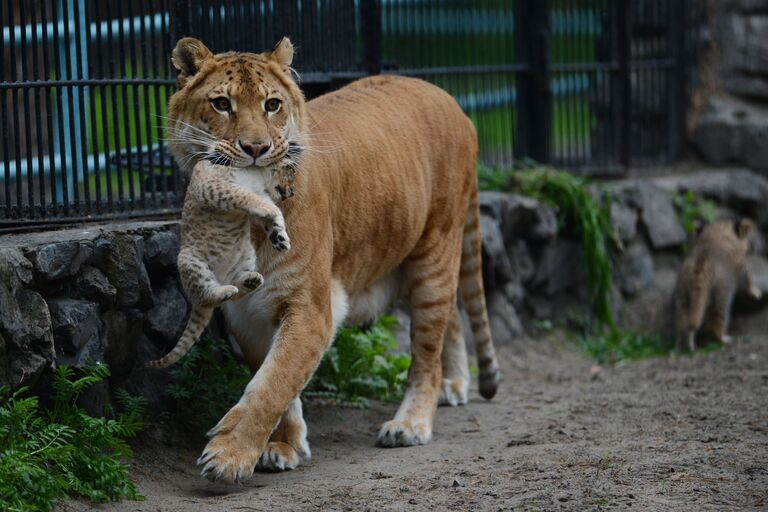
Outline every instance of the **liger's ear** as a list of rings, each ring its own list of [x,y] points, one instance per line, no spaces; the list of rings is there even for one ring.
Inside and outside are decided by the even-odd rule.
[[[289,67],[293,61],[294,53],[294,47],[289,38],[283,37],[276,45],[270,55],[270,59],[285,67]]]
[[[171,61],[173,65],[179,72],[178,78],[179,82],[179,87],[183,87],[188,79],[192,77],[198,73],[204,61],[213,57],[212,52],[200,41],[194,38],[187,37],[178,41],[178,42],[172,53]]]
[[[743,239],[747,239],[751,233],[754,228],[754,224],[751,220],[746,218],[743,218],[735,222],[734,228],[736,233],[739,238]]]

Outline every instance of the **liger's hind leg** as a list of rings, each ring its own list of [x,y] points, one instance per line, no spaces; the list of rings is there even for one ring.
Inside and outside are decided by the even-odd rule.
[[[458,307],[454,305],[445,333],[441,360],[442,366],[442,383],[439,404],[455,406],[467,403],[470,379],[465,341]]]
[[[272,433],[268,444],[260,458],[257,469],[269,471],[281,471],[295,469],[300,463],[302,459],[309,459],[311,455],[309,444],[307,440],[307,425],[303,418],[301,399],[296,396],[282,416],[278,425]]]
[[[408,288],[410,292],[411,328],[411,348],[412,360],[405,396],[394,419],[384,424],[378,434],[378,444],[387,447],[425,444],[431,440],[433,419],[437,405],[442,379],[441,354],[444,334],[455,305],[460,253],[460,241],[458,236],[451,238],[451,234],[440,233],[423,239],[419,246],[404,263]]]

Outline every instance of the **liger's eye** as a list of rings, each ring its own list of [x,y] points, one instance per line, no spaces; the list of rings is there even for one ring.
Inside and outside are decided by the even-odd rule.
[[[229,112],[231,108],[231,104],[228,98],[224,97],[218,97],[210,100],[213,107],[217,110],[221,112]]]
[[[266,101],[264,107],[266,112],[275,112],[279,109],[282,102],[282,101],[276,98],[271,98],[267,100]]]

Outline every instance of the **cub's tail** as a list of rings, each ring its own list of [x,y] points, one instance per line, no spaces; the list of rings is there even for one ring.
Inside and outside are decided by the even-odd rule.
[[[210,321],[213,314],[214,308],[202,306],[193,306],[190,316],[185,329],[175,347],[166,355],[159,359],[148,362],[145,366],[149,368],[165,368],[177,362],[184,357],[194,344]]]
[[[486,305],[482,275],[482,264],[479,203],[477,182],[475,180],[471,197],[463,235],[459,285],[459,289],[465,309],[468,314],[475,343],[479,373],[479,391],[484,398],[491,399],[496,393],[498,385],[498,364],[491,335]]]

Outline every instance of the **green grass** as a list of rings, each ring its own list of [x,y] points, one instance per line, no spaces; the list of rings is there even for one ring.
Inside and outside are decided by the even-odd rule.
[[[669,343],[661,336],[655,333],[641,333],[617,329],[605,329],[598,332],[579,335],[576,339],[577,343],[586,354],[601,364],[612,365],[622,362],[652,357],[664,356],[668,354],[671,348]]]
[[[128,468],[124,461],[131,456],[131,450],[126,441],[141,430],[145,401],[139,397],[133,397],[124,392],[117,393],[118,402],[121,406],[122,412],[107,411],[108,417],[93,418],[75,403],[83,391],[109,377],[109,369],[103,365],[96,365],[86,370],[84,375],[78,377],[73,369],[61,365],[54,374],[52,402],[50,408],[43,410],[37,397],[28,395],[28,389],[22,388],[11,395],[7,387],[0,387],[0,511],[51,511],[57,501],[65,496],[81,497],[96,502],[108,502],[126,498],[135,500],[143,499],[128,476]]]

